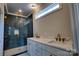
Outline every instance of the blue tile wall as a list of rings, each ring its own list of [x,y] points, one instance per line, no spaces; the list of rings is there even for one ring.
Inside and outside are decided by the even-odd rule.
[[[5,47],[4,45],[5,50],[14,48],[22,46],[27,45],[27,39],[24,37],[29,36],[30,37],[31,36],[32,38],[33,34],[33,28],[32,19],[32,15],[26,19],[24,20],[31,21],[29,23],[20,28],[18,28],[18,27],[17,25],[17,29],[19,29],[19,36],[18,40],[15,36],[14,33],[15,28],[13,27],[14,23],[16,20],[16,16],[8,15],[7,14],[8,19],[7,20],[8,23],[5,22],[4,27],[5,25],[4,33],[6,34],[3,36],[7,36],[7,38],[5,38],[5,44],[4,42]],[[10,32],[10,35],[7,34]],[[8,28],[11,27],[11,29]],[[19,19],[18,18],[18,20],[19,20]],[[29,28],[29,26],[30,26],[30,27]],[[28,34],[29,34],[29,35],[28,36]]]

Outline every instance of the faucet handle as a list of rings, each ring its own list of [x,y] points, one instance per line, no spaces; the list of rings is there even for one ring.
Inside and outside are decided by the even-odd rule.
[[[66,39],[67,38],[62,38],[62,42],[64,42]]]
[[[56,38],[55,38],[57,42],[58,40],[57,36]]]

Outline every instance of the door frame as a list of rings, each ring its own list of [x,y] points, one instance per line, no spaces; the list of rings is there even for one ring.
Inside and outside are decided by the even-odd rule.
[[[79,7],[78,9],[79,5],[79,4],[72,3],[74,4],[69,4],[70,13],[71,23],[72,32],[73,38],[73,44],[72,44],[74,51],[75,49],[78,54],[79,52],[79,35],[78,37],[79,34],[79,30],[78,32],[79,28],[79,25],[78,27],[79,23],[79,16],[78,18],[79,12]]]

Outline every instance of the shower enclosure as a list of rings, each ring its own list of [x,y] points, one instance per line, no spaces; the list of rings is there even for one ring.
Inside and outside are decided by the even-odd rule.
[[[31,14],[28,18],[24,18],[17,16],[16,16],[5,14],[5,18],[6,16],[4,23],[4,27],[5,25],[4,30],[4,50],[10,49],[22,46],[27,45],[27,37],[33,37],[33,23],[32,16]]]

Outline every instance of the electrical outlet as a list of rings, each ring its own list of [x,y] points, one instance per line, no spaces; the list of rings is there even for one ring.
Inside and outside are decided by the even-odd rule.
[[[44,35],[47,36],[49,34],[46,32],[44,32]]]

